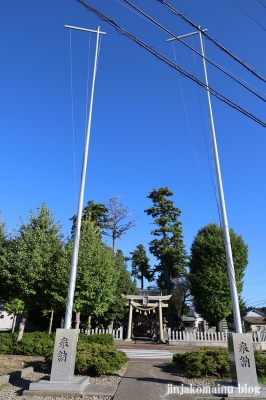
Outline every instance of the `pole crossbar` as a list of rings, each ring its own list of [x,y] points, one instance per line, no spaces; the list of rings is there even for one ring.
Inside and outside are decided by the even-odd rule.
[[[66,25],[63,27],[71,29],[84,31],[89,32],[103,34],[105,35],[106,33],[107,32],[103,32],[99,31],[98,33],[98,30],[93,30],[84,28],[78,27],[67,25]]]

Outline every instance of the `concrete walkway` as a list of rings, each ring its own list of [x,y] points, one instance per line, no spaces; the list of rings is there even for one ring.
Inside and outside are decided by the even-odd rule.
[[[180,396],[177,394],[167,394],[171,385],[176,386],[180,386],[182,383],[173,371],[167,364],[158,363],[150,364],[152,363],[129,362],[127,369],[118,388],[113,400],[155,400],[159,399],[170,400],[176,399]],[[191,400],[195,398],[191,395],[184,394],[181,398],[183,400]]]

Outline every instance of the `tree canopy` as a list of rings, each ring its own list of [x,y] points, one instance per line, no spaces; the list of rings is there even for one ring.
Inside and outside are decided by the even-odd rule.
[[[191,293],[194,298],[194,304],[196,309],[210,324],[217,325],[219,321],[227,317],[232,312],[232,308],[224,243],[223,233],[221,228],[215,224],[210,224],[199,230],[191,246],[190,273]],[[235,272],[237,290],[239,295],[242,291],[244,272],[248,262],[248,248],[245,244],[241,236],[236,235],[232,228],[230,231],[230,236]]]
[[[119,276],[115,266],[115,257],[113,251],[103,242],[99,231],[91,221],[83,220],[79,248],[78,262],[74,306],[74,310],[87,315],[102,315],[108,308],[115,298],[115,293],[117,281]]]
[[[171,294],[173,287],[171,279],[186,275],[186,269],[188,258],[188,256],[183,243],[182,224],[179,220],[181,212],[178,208],[174,206],[174,202],[168,198],[174,195],[167,187],[152,190],[147,197],[152,200],[153,206],[145,210],[147,215],[151,215],[157,228],[151,231],[151,234],[156,237],[149,244],[149,251],[155,256],[159,263],[155,266],[155,272],[159,273],[157,281],[158,286],[168,294]],[[172,305],[170,300],[168,310],[168,324],[173,328]]]
[[[150,282],[152,281],[154,277],[154,273],[151,269],[149,262],[150,259],[147,257],[145,247],[141,244],[137,246],[136,250],[135,251],[129,253],[133,256],[131,257],[132,267],[132,271],[131,275],[136,279],[139,279],[141,282],[141,289],[145,288],[144,287],[144,278]]]
[[[181,212],[168,197],[174,196],[173,194],[167,187],[165,188],[153,189],[147,197],[152,200],[153,206],[145,210],[147,215],[151,215],[157,228],[151,231],[151,234],[157,237],[148,244],[150,245],[149,250],[155,256],[159,263],[155,266],[155,271],[159,273],[158,284],[161,289],[166,289],[167,294],[171,294],[172,289],[171,280],[172,279],[186,274],[186,268],[188,260],[188,256],[183,243],[182,224],[179,220]]]
[[[48,290],[47,284],[47,273],[51,268],[56,269],[62,250],[62,236],[59,232],[61,227],[54,222],[54,218],[50,210],[49,211],[44,203],[42,206],[37,208],[37,216],[32,210],[26,223],[22,222],[17,232],[7,241],[7,255],[4,262],[1,266],[2,283],[5,287],[5,300],[9,301],[13,299],[21,300],[20,304],[24,304],[23,317],[23,321],[22,325],[25,324],[25,319],[29,312],[37,306],[41,309],[44,307],[44,302],[49,301],[44,291]],[[21,326],[21,334],[23,334],[23,326]]]

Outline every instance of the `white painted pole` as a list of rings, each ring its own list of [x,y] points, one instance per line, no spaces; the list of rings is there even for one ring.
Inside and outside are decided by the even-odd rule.
[[[207,98],[208,102],[211,132],[214,156],[217,178],[221,211],[222,215],[222,224],[224,236],[226,256],[230,289],[232,303],[235,328],[236,333],[242,333],[242,327],[239,307],[239,303],[237,289],[236,284],[234,267],[232,253],[229,231],[226,209],[221,174],[216,137],[213,117],[212,108],[210,94],[209,89],[207,71],[205,58],[205,54],[203,44],[201,31],[199,29],[199,34],[202,56],[204,70],[205,80],[207,87]]]
[[[64,326],[65,329],[71,329],[73,307],[77,268],[78,258],[79,243],[80,239],[81,223],[82,214],[84,198],[84,192],[85,186],[88,155],[90,135],[91,126],[92,110],[93,103],[95,82],[97,66],[99,50],[99,37],[102,32],[100,32],[100,27],[97,27],[96,46],[95,51],[94,66],[91,91],[90,103],[87,126],[87,130],[84,148],[83,164],[82,168],[80,188],[79,199],[76,220],[76,224],[71,264],[70,271],[68,290],[68,294],[66,306]],[[75,29],[84,30],[83,28],[70,27]]]
[[[202,56],[205,79],[208,104],[210,121],[212,142],[215,164],[218,185],[220,204],[222,216],[222,225],[224,237],[229,282],[232,305],[233,309],[233,313],[235,328],[236,333],[242,333],[242,328],[238,296],[236,285],[235,274],[230,239],[227,216],[224,195],[220,167],[216,137],[213,117],[211,101],[208,82],[207,70],[206,66],[205,55],[202,38],[202,33],[208,30],[204,29],[202,30],[200,26],[198,32],[193,32],[189,34],[184,35],[168,39],[167,42],[174,40],[182,38],[193,35],[197,33],[199,34]]]

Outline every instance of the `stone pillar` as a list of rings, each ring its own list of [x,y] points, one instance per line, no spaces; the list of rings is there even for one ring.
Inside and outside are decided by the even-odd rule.
[[[159,337],[160,341],[163,341],[163,326],[162,309],[162,300],[159,300]]]
[[[128,324],[127,335],[126,340],[131,340],[132,332],[132,318],[133,308],[132,301],[130,301],[129,306],[129,311]]]

